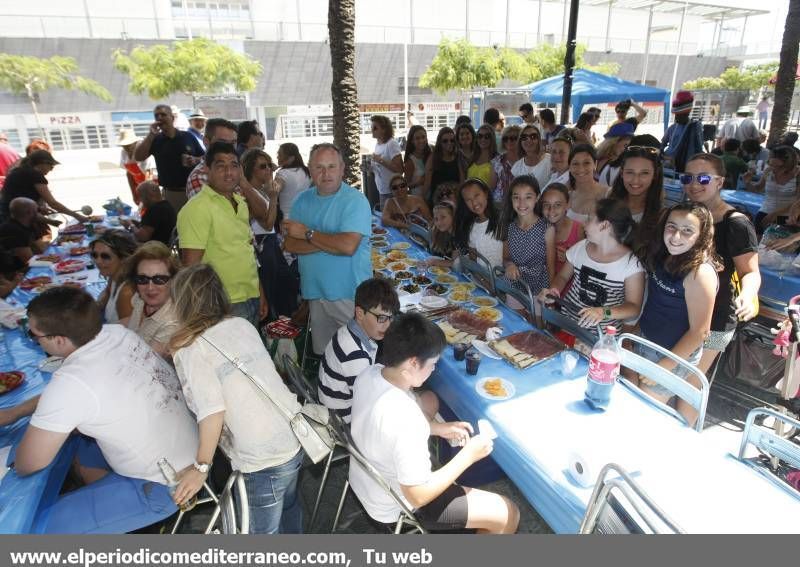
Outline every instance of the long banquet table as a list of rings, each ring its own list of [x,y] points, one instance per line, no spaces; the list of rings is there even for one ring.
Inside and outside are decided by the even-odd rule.
[[[740,434],[715,430],[698,433],[651,405],[620,382],[614,389],[608,412],[593,412],[583,401],[588,365],[583,357],[571,377],[560,376],[560,363],[554,358],[521,372],[502,360],[482,359],[477,376],[467,376],[463,362],[456,362],[449,347],[441,357],[428,384],[459,418],[476,425],[479,418],[489,419],[497,433],[492,457],[556,533],[577,533],[593,487],[581,487],[566,473],[571,453],[579,453],[596,472],[607,462],[615,462],[627,469],[650,496],[688,533],[800,533],[800,499],[771,483],[733,456],[738,450]],[[477,393],[476,384],[484,377],[501,377],[511,382],[517,393],[506,401],[489,400]],[[533,328],[513,311],[499,304],[503,316],[499,323],[506,334]],[[414,243],[408,255],[418,259],[428,255]],[[389,228],[389,242],[407,240],[400,232]]]

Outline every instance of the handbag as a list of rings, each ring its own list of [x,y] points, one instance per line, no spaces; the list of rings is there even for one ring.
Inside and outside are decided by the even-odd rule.
[[[334,448],[334,443],[329,424],[329,413],[327,408],[319,404],[305,404],[298,412],[293,413],[272,397],[269,393],[246,369],[243,362],[236,357],[229,356],[218,347],[203,336],[200,337],[204,340],[246,376],[265,398],[271,402],[286,418],[294,434],[305,452],[313,463],[318,463],[326,458]]]

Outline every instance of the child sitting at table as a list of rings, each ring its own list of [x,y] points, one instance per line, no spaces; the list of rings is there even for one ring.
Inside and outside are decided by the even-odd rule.
[[[558,274],[566,261],[566,251],[578,242],[584,239],[585,235],[583,225],[579,222],[569,218],[566,213],[569,207],[570,197],[568,187],[562,183],[555,182],[549,184],[541,194],[539,202],[542,214],[555,229],[555,236],[556,256],[554,274]]]
[[[598,201],[585,227],[586,239],[573,246],[566,253],[567,261],[552,283],[552,287],[542,290],[538,297],[545,304],[550,302],[549,294],[558,297],[565,291],[562,307],[563,314],[583,327],[594,329],[599,324],[603,329],[610,324],[620,328],[622,321],[634,318],[640,314],[644,289],[644,270],[630,249],[629,243],[634,225],[630,211],[624,202],[606,198]],[[571,279],[573,283],[564,291]]]
[[[433,207],[433,226],[431,232],[431,239],[430,252],[440,258],[430,258],[425,261],[425,265],[432,266],[451,267],[453,262],[452,259],[457,253],[454,243],[454,224],[455,218],[454,207],[449,201],[443,201]]]
[[[519,522],[519,510],[515,504],[503,496],[454,484],[455,480],[473,463],[489,455],[492,450],[492,440],[482,435],[469,437],[473,427],[467,422],[436,423],[429,422],[412,394],[412,389],[419,387],[429,378],[446,343],[443,331],[419,313],[398,315],[387,331],[384,340],[383,364],[376,364],[365,371],[355,380],[351,430],[354,441],[366,458],[414,510],[416,516],[427,530],[475,529],[484,533],[515,533]],[[354,491],[370,516],[379,523],[396,523],[400,513],[399,505],[357,463],[351,462],[349,480]],[[428,438],[432,435],[463,441],[463,447],[446,465],[433,472],[428,448]]]
[[[477,252],[486,258],[491,266],[501,266],[503,258],[503,244],[499,237],[500,229],[500,222],[499,215],[492,204],[489,187],[480,179],[471,178],[466,180],[461,186],[458,196],[455,218],[456,219],[455,234],[456,246],[460,249],[468,249],[472,252]]]
[[[714,246],[714,223],[710,213],[704,205],[685,203],[675,205],[663,214],[656,231],[659,238],[652,241],[643,260],[648,274],[647,300],[640,319],[641,336],[695,365],[700,361],[704,340],[709,331],[718,282],[717,271],[721,266],[716,257]],[[673,396],[672,392],[641,376],[639,387],[653,397],[665,403]],[[639,354],[657,362],[668,370],[675,372],[677,363],[668,358],[661,358],[654,350],[638,347]],[[696,412],[679,397],[676,408],[692,425],[697,417]],[[686,372],[681,370],[678,374],[685,378]]]

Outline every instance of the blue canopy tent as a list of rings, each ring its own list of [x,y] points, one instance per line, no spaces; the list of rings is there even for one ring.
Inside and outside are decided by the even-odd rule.
[[[668,90],[630,82],[584,69],[575,69],[573,76],[573,83],[571,100],[573,123],[577,121],[584,105],[591,104],[614,102],[630,98],[638,102],[664,102],[664,129],[668,128],[670,113],[670,94]],[[558,103],[562,101],[564,78],[563,74],[535,82],[520,88],[530,90],[530,102]]]

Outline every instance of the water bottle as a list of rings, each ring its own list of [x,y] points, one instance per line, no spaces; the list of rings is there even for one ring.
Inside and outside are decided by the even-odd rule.
[[[603,411],[607,408],[610,401],[610,395],[620,370],[620,357],[619,348],[615,339],[618,330],[613,326],[608,326],[605,332],[594,346],[590,355],[589,370],[585,395],[585,402],[594,409]]]
[[[164,456],[156,462],[166,481],[169,492],[173,499],[179,482],[177,478],[177,474],[174,468]],[[185,504],[180,506],[180,510],[184,512],[191,510],[197,504],[197,496],[195,495]]]

